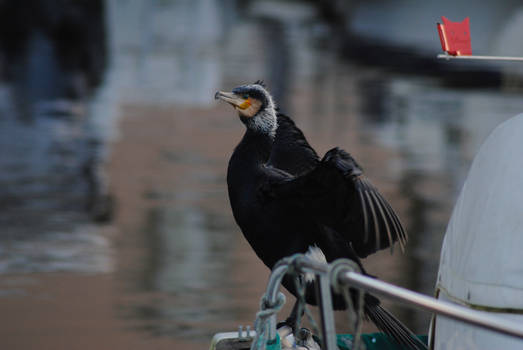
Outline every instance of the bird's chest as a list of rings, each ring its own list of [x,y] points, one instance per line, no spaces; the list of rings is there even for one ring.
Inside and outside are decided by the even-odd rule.
[[[236,179],[233,177],[228,177],[228,188],[229,198],[233,214],[236,221],[243,230],[248,228],[251,232],[259,223],[259,222],[264,215],[265,208],[258,194],[259,184],[254,177],[244,176],[247,178]]]
[[[267,200],[260,197],[257,186],[246,186],[241,189],[234,188],[230,190],[230,199],[233,213],[236,221],[245,237],[258,256],[267,266],[272,267],[274,263],[283,257],[298,252],[305,252],[309,245],[311,244],[307,238],[307,234],[311,227],[302,227],[308,222],[306,218],[301,217],[301,219],[291,212],[292,208],[287,208],[283,202]]]

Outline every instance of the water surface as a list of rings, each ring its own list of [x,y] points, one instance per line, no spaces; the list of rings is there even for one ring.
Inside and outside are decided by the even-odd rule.
[[[3,244],[0,248],[0,271],[11,274],[65,271],[74,274],[89,272],[109,276],[111,313],[126,326],[128,332],[159,342],[187,342],[201,349],[215,332],[235,330],[238,324],[252,323],[269,273],[250,250],[234,222],[227,199],[225,175],[228,159],[244,130],[231,108],[214,103],[214,92],[264,78],[283,111],[292,116],[320,154],[337,145],[352,153],[372,180],[388,198],[411,234],[406,254],[382,252],[364,262],[369,272],[383,279],[426,294],[433,294],[441,243],[450,214],[473,157],[482,141],[497,124],[523,111],[523,102],[519,95],[499,89],[484,90],[443,87],[437,79],[397,74],[375,67],[357,65],[340,58],[329,28],[310,4],[297,2],[260,2],[238,5],[231,1],[146,1],[142,2],[106,2],[110,62],[105,79],[87,105],[84,118],[62,118],[48,117],[24,119],[10,101],[11,87],[2,88],[2,138],[2,201]],[[103,168],[101,175],[116,203],[114,222],[101,228],[94,225],[81,207],[91,191],[88,181],[80,181],[84,162],[92,160]],[[429,318],[427,314],[409,311],[391,304],[386,304],[416,332],[426,333]]]

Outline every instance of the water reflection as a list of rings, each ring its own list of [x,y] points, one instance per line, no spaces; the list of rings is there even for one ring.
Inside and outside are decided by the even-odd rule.
[[[339,58],[335,43],[328,42],[329,30],[311,3],[282,2],[186,1],[106,1],[109,49],[109,66],[102,84],[87,104],[46,98],[37,110],[53,111],[34,118],[18,118],[11,86],[0,86],[0,149],[2,214],[0,224],[8,228],[5,237],[23,236],[0,246],[0,271],[112,271],[120,287],[115,302],[119,315],[146,333],[207,341],[214,332],[235,329],[236,324],[252,322],[268,273],[246,244],[233,221],[226,194],[225,172],[228,157],[244,130],[231,110],[214,104],[214,91],[265,78],[283,111],[293,116],[320,154],[336,144],[354,154],[374,182],[397,209],[411,236],[406,255],[381,253],[364,261],[370,272],[384,279],[431,295],[433,289],[443,234],[454,202],[472,158],[484,138],[495,125],[523,110],[523,103],[519,96],[501,91],[459,90],[440,86],[437,79],[394,74],[375,67],[358,66]],[[114,226],[120,235],[109,245],[83,209],[90,195],[109,184],[118,204]],[[395,308],[395,312],[418,332],[425,332],[428,316]],[[52,62],[54,58],[46,43],[36,36],[34,47]],[[57,67],[48,63],[50,73]],[[99,171],[105,163],[107,172]]]
[[[107,193],[101,190],[102,180],[98,175],[101,141],[97,130],[91,127],[90,120],[86,118],[86,108],[85,99],[91,83],[97,81],[101,73],[97,65],[103,65],[103,52],[99,51],[98,61],[94,62],[88,57],[83,57],[83,67],[76,60],[78,51],[93,43],[88,40],[99,40],[93,46],[103,45],[103,39],[92,34],[77,38],[77,46],[62,47],[63,42],[56,39],[66,31],[78,28],[79,23],[68,23],[70,6],[53,10],[53,4],[32,4],[30,9],[10,3],[2,5],[4,10],[8,9],[15,18],[22,13],[35,9],[55,11],[55,21],[47,22],[42,18],[34,23],[22,23],[7,19],[2,24],[2,35],[8,30],[23,30],[23,35],[17,37],[19,48],[10,50],[3,47],[6,66],[5,75],[8,79],[0,83],[0,203],[1,210],[0,219],[1,232],[0,237],[0,272],[69,271],[106,272],[111,269],[108,242],[101,236],[92,233],[94,226],[92,221],[105,221],[109,213]],[[86,16],[87,21],[96,22],[98,17]],[[102,34],[102,29],[93,27],[93,33]],[[90,6],[96,7],[94,1]]]
[[[210,336],[214,332],[242,320],[252,320],[264,283],[246,273],[246,279],[240,280],[231,277],[231,271],[260,269],[260,263],[248,256],[246,265],[239,267],[236,257],[241,238],[231,216],[226,199],[224,170],[233,145],[241,137],[242,129],[229,110],[209,109],[210,94],[203,93],[216,88],[229,88],[237,84],[265,78],[283,110],[295,118],[314,146],[322,152],[335,145],[345,148],[357,156],[375,183],[383,190],[400,213],[412,235],[406,255],[391,257],[384,253],[367,260],[369,270],[382,278],[428,294],[432,293],[439,257],[439,249],[450,212],[471,160],[482,140],[496,124],[522,110],[523,104],[517,96],[497,91],[454,90],[439,86],[436,79],[392,74],[373,68],[354,66],[337,58],[336,48],[322,43],[322,31],[309,28],[324,28],[313,8],[297,3],[254,4],[236,7],[227,2],[227,12],[216,12],[217,3],[201,3],[192,10],[184,3],[163,2],[161,6],[151,6],[146,10],[148,21],[160,23],[150,30],[146,47],[142,43],[137,51],[130,51],[116,45],[116,56],[122,55],[119,62],[135,63],[114,69],[137,69],[148,78],[138,97],[130,93],[127,103],[142,104],[160,101],[176,126],[171,137],[178,138],[179,153],[162,147],[163,162],[168,162],[184,172],[170,175],[175,183],[165,187],[146,188],[145,201],[155,205],[146,212],[139,235],[145,243],[145,259],[131,279],[136,282],[133,293],[154,293],[128,309],[127,317],[143,318],[149,331],[181,337]],[[165,33],[163,28],[169,23],[186,23],[191,29],[194,23],[223,23],[228,22],[212,32],[196,32],[190,47],[176,48],[187,29]],[[403,310],[389,304],[415,330],[424,333],[428,323],[428,315]],[[285,11],[293,6],[302,16],[285,17]],[[192,67],[187,74],[181,73],[183,62],[190,62]],[[167,65],[155,64],[157,55],[162,55]],[[148,107],[147,114],[159,113],[156,108]],[[205,121],[195,119],[186,115],[199,114]],[[257,285],[257,290],[246,289],[245,285]]]
[[[463,91],[426,86],[424,81],[399,78],[397,77],[389,81],[387,108],[374,125],[371,132],[379,144],[399,151],[401,160],[398,184],[401,193],[409,202],[406,216],[411,237],[408,253],[406,257],[408,263],[405,271],[406,285],[411,288],[431,295],[439,260],[439,250],[450,212],[467,173],[472,158],[485,138],[495,126],[523,110],[523,103],[518,95],[493,91]],[[417,313],[410,313],[405,316],[414,320],[414,325],[428,322],[428,316]]]
[[[211,103],[208,96],[212,96],[219,84],[220,65],[218,45],[223,36],[223,19],[219,15],[223,12],[227,12],[231,6],[229,2],[201,1],[186,1],[128,1],[120,2],[110,1],[106,2],[109,15],[108,22],[111,52],[111,68],[116,71],[118,92],[123,101],[134,103],[176,104],[183,105],[203,105]]]
[[[214,325],[213,329],[223,321],[224,316],[236,313],[234,301],[230,299],[230,292],[234,285],[229,278],[232,268],[232,260],[229,243],[233,239],[234,231],[229,222],[223,223],[222,213],[214,213],[196,208],[154,208],[148,211],[145,231],[148,235],[145,248],[146,258],[137,287],[141,291],[154,293],[159,292],[168,296],[165,300],[148,300],[132,307],[130,311],[146,319],[157,328],[156,332],[189,336],[208,336],[209,330],[200,328],[201,324]]]

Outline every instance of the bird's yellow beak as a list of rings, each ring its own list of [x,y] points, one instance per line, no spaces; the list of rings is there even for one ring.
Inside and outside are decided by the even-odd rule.
[[[249,98],[246,99],[231,92],[227,92],[219,91],[215,93],[215,99],[220,99],[230,104],[236,108],[236,109],[240,109],[242,110],[247,108],[251,106],[251,102],[250,102]]]

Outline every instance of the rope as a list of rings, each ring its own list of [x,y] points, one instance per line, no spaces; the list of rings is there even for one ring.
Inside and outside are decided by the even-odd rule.
[[[354,334],[354,337],[352,349],[355,350],[365,349],[365,345],[361,340],[363,315],[364,293],[363,291],[358,289],[358,306],[357,311],[354,305],[350,294],[350,290],[351,289],[340,283],[339,278],[340,273],[351,271],[361,273],[361,269],[354,261],[346,259],[337,259],[329,265],[329,277],[332,288],[337,293],[342,295],[347,306],[347,310],[348,320]]]
[[[350,289],[339,283],[338,275],[343,272],[350,271],[361,272],[360,267],[353,261],[346,259],[339,259],[328,265],[328,273],[332,288],[337,293],[343,296],[347,306],[349,320],[349,324],[353,329],[355,335],[352,349],[357,350],[364,350],[365,346],[361,339],[364,297],[365,292],[358,290],[358,309],[355,308],[350,293]],[[283,293],[277,292],[275,300],[271,301],[269,291],[273,291],[281,281],[281,277],[274,279],[273,286],[268,288],[267,292],[262,297],[260,303],[260,310],[256,315],[256,319],[254,325],[256,335],[251,345],[251,350],[256,350],[265,349],[269,341],[279,340],[277,339],[268,339],[271,327],[275,326],[270,321],[271,317],[277,314],[285,303],[285,297]],[[302,320],[302,313],[304,313],[310,322],[313,329],[313,334],[320,334],[317,324],[306,303],[306,297],[307,283],[300,269],[300,262],[307,257],[301,254],[295,254],[279,261],[273,268],[273,272],[277,269],[285,266],[281,272],[294,276],[297,300],[296,324],[295,331],[299,331]],[[297,339],[297,333],[294,338]]]
[[[270,298],[267,293],[274,288],[278,288],[277,284],[272,286],[270,282],[266,293],[262,297],[260,303],[260,310],[256,315],[256,319],[254,324],[254,328],[256,332],[256,335],[251,344],[251,350],[265,349],[268,339],[268,335],[272,326],[270,320],[271,316],[277,314],[285,303],[285,297],[283,293],[278,292],[276,299],[272,305]],[[291,273],[296,274],[296,270],[299,259],[304,256],[301,254],[295,254],[282,259],[276,263],[272,270],[273,272],[284,266],[285,274]],[[281,276],[276,283],[281,283]]]
[[[301,328],[302,317],[302,313],[304,313],[309,321],[313,329],[313,334],[320,334],[319,329],[315,320],[312,314],[307,306],[305,293],[306,294],[307,283],[304,277],[304,274],[300,273],[300,262],[304,259],[308,259],[302,254],[295,254],[290,256],[286,262],[288,265],[287,275],[288,274],[294,277],[294,281],[296,292],[297,303],[296,316],[296,320],[294,338],[298,340],[298,333]]]
[[[273,271],[282,266],[286,266],[285,274],[293,275],[297,297],[296,323],[295,332],[299,331],[302,319],[302,310],[310,321],[314,334],[319,334],[319,329],[313,316],[307,306],[305,297],[307,284],[300,272],[300,262],[305,258],[303,254],[298,253],[282,259],[273,267]],[[271,305],[270,301],[266,294],[262,297],[260,307],[261,311],[258,311],[254,326],[256,332],[256,336],[251,345],[251,350],[263,349],[268,339],[269,328],[271,325],[269,319],[279,311],[285,302],[285,296],[279,291],[274,305]],[[296,340],[298,334],[294,334]]]
[[[268,339],[268,334],[270,325],[269,321],[270,317],[278,313],[281,309],[284,304],[286,299],[284,293],[278,292],[277,298],[275,303],[271,305],[267,299],[265,294],[262,296],[260,304],[260,311],[256,315],[256,319],[254,324],[254,328],[256,332],[256,335],[251,345],[251,350],[264,349],[267,343]],[[274,339],[270,339],[271,341]]]

